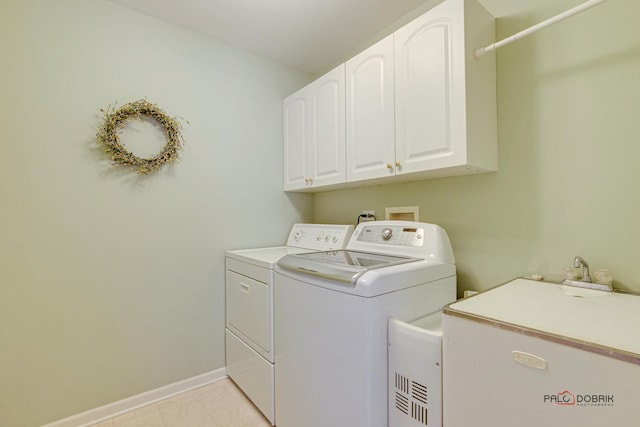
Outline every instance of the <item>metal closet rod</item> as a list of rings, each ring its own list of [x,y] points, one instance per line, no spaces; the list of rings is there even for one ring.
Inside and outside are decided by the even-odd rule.
[[[606,1],[608,0],[588,0],[586,2],[539,23],[517,33],[509,37],[483,48],[479,48],[475,52],[476,59],[484,55],[501,47],[521,39],[538,31],[556,23],[579,13]]]

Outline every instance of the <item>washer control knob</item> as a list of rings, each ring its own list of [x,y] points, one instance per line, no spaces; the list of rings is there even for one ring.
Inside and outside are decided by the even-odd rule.
[[[391,237],[393,233],[393,230],[390,228],[384,228],[381,233],[383,241],[384,240],[389,240]]]

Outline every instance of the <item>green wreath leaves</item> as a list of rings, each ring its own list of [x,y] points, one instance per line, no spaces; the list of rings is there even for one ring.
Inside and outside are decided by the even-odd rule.
[[[104,122],[97,130],[96,136],[99,142],[103,144],[106,152],[115,163],[137,168],[137,173],[146,175],[157,170],[166,163],[174,163],[178,158],[178,152],[182,147],[184,141],[180,132],[181,125],[176,118],[169,117],[156,105],[144,100],[137,101],[128,103],[117,109],[108,106],[107,110],[99,109],[104,115]],[[163,149],[156,155],[147,159],[140,158],[129,151],[121,144],[119,136],[123,129],[126,121],[133,119],[140,119],[145,116],[155,119],[165,130],[167,142]]]

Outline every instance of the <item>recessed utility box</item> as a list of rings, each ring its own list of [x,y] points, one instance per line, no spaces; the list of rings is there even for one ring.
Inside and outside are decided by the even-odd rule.
[[[385,219],[388,220],[416,221],[419,221],[419,206],[409,206],[407,207],[389,207],[385,209]]]

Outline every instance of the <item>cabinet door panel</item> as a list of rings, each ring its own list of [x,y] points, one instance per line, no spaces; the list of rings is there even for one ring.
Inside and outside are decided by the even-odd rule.
[[[296,93],[285,99],[283,110],[284,145],[283,149],[284,153],[284,190],[291,190],[305,187],[306,182],[305,180],[308,176],[306,168],[306,158],[308,102],[304,93],[304,89]]]
[[[310,167],[310,173],[313,180],[313,186],[326,185],[345,182],[345,105],[344,64],[317,80],[312,86],[310,97],[309,144],[308,163]]]
[[[346,63],[347,84],[347,181],[355,181],[392,175],[395,161],[394,134],[394,119],[393,36],[389,36],[353,58]],[[386,165],[393,165],[389,169]]]
[[[450,13],[441,14],[440,7],[433,10],[396,32],[395,41],[396,55],[395,59],[396,115],[396,156],[401,166],[397,173],[406,173],[427,170],[455,164],[464,152],[457,152],[454,136],[454,126],[456,126],[456,99],[453,92],[465,89],[458,87],[460,80],[454,80],[454,39],[453,34],[454,26],[463,22]]]
[[[448,39],[448,26],[444,25],[429,26],[406,42],[402,50],[403,62],[400,91],[404,108],[404,115],[398,118],[404,120],[398,130],[404,132],[399,136],[406,142],[408,159],[413,155],[428,155],[450,150],[450,143],[448,130],[450,113],[448,107],[449,68],[448,53],[446,48]],[[425,54],[430,51],[432,55]]]

